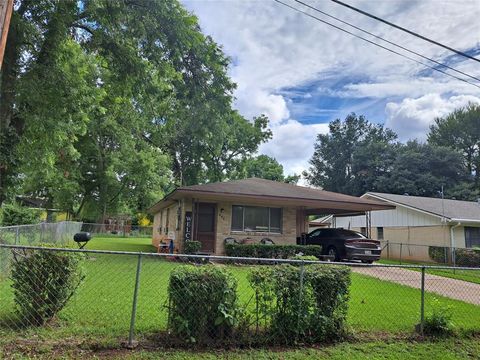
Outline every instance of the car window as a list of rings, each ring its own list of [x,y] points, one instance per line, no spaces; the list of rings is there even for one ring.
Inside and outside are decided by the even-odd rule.
[[[319,235],[321,230],[319,229],[317,229],[315,230],[311,232],[310,232],[308,236],[313,237],[315,237]]]

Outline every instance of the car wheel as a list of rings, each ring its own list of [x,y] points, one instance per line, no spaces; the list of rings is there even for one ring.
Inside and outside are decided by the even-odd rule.
[[[372,264],[373,262],[373,260],[362,260],[362,263]]]
[[[333,246],[332,246],[327,249],[327,255],[334,257],[334,261],[339,261],[339,257],[337,249]]]

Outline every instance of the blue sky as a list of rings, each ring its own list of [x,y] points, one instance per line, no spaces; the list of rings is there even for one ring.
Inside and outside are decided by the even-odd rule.
[[[260,147],[260,152],[275,157],[284,167],[287,173],[300,172],[308,167],[316,134],[328,132],[328,122],[337,118],[343,118],[350,112],[364,115],[371,121],[384,124],[397,132],[401,140],[414,139],[424,140],[429,126],[435,119],[471,102],[480,102],[480,89],[435,72],[320,23],[270,0],[245,1],[235,0],[228,1],[182,0],[186,7],[198,16],[203,31],[214,38],[232,59],[230,74],[238,86],[235,105],[243,115],[249,118],[264,112],[269,118],[274,139]],[[347,0],[353,5],[456,48],[474,54],[480,54],[480,0]],[[430,44],[325,0],[303,0],[326,12],[390,40],[480,78],[480,64],[470,60],[464,60],[437,46]],[[292,0],[283,0],[297,8],[303,7]],[[318,17],[325,17],[303,8]]]

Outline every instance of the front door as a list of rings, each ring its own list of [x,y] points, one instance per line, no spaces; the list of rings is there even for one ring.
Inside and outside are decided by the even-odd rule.
[[[195,230],[194,236],[195,240],[200,241],[201,245],[201,251],[211,253],[215,253],[215,244],[216,232],[215,226],[216,204],[208,203],[197,203],[196,207],[195,216],[194,226]]]

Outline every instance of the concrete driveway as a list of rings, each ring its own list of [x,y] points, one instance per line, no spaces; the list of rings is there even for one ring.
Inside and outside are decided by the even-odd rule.
[[[436,275],[428,274],[428,269],[425,278],[425,287],[426,291],[454,299],[477,305],[480,305],[480,284],[477,284],[465,281],[453,279]],[[421,272],[402,268],[386,267],[352,267],[352,271],[357,273],[400,284],[414,288],[421,289]]]

